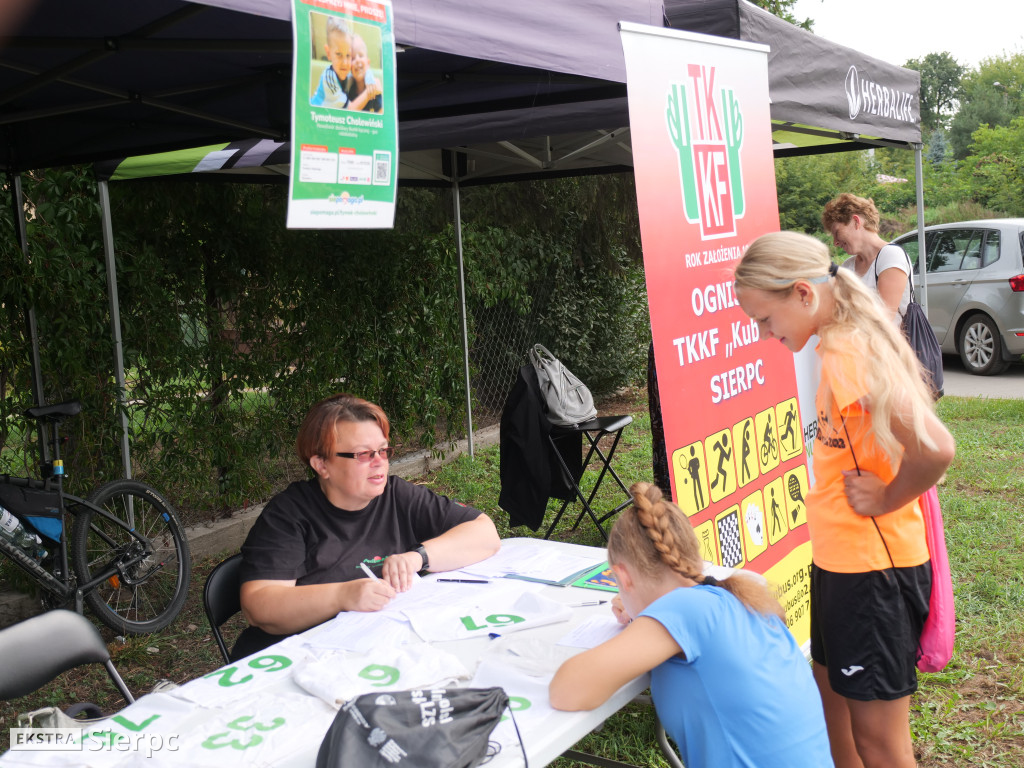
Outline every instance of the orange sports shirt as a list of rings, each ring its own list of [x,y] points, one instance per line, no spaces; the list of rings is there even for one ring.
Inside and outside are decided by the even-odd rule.
[[[807,516],[814,564],[830,572],[851,573],[921,565],[929,559],[922,514],[917,501],[874,519],[856,514],[846,500],[842,471],[855,469],[854,454],[861,471],[871,471],[888,484],[895,475],[887,455],[878,447],[869,431],[872,415],[860,402],[868,392],[863,362],[871,352],[867,349],[860,349],[851,341],[841,345],[841,351],[823,351],[819,343],[817,351],[822,360],[821,381],[816,398],[818,428],[813,455],[814,485],[807,498]],[[831,386],[831,396],[825,401],[826,384]]]

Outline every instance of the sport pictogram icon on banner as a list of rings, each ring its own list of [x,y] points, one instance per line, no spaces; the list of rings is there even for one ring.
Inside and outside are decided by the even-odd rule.
[[[728,567],[738,567],[745,562],[742,541],[742,536],[740,532],[739,507],[734,505],[717,517],[715,521],[720,545],[721,565]]]
[[[673,452],[672,464],[678,490],[678,506],[690,517],[707,508],[711,504],[703,442],[695,442]]]
[[[736,474],[734,443],[730,438],[730,430],[726,429],[709,436],[704,443],[705,451],[708,461],[708,474],[711,500],[716,502],[721,500],[735,491],[737,486],[736,479]]]
[[[785,474],[784,479],[786,491],[787,522],[791,530],[806,523],[806,496],[809,484],[806,466],[800,465]]]
[[[756,480],[759,476],[754,420],[750,418],[746,418],[733,427],[733,443],[738,451],[737,460],[738,484],[741,488]]]

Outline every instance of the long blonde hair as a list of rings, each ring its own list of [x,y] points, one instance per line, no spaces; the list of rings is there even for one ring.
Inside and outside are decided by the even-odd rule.
[[[737,573],[721,581],[706,580],[703,574],[703,560],[700,555],[699,542],[685,514],[672,502],[663,498],[661,490],[653,483],[639,482],[630,488],[634,504],[621,514],[610,532],[607,549],[610,564],[625,562],[647,577],[655,577],[664,566],[698,583],[710,583],[723,588],[735,595],[749,610],[766,616],[775,615],[784,620],[784,612],[765,584],[747,574]]]
[[[834,269],[826,244],[802,233],[782,231],[763,235],[752,242],[735,268],[735,290],[758,289],[783,300],[792,292],[798,279],[810,282],[814,287],[812,310],[817,309],[819,285],[830,284],[834,300],[833,314],[817,331],[823,351],[836,351],[853,343],[856,348],[870,351],[863,362],[867,369],[868,397],[871,418],[871,430],[877,443],[895,468],[904,452],[892,429],[892,417],[898,413],[904,425],[917,437],[919,444],[934,450],[937,446],[925,427],[927,414],[933,409],[933,401],[920,363],[903,334],[886,314],[880,298],[866,287],[851,269]],[[825,399],[831,399],[831,393],[826,382]]]

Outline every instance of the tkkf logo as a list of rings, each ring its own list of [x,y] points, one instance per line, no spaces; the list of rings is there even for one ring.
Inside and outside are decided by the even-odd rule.
[[[715,68],[690,63],[687,68],[689,84],[671,84],[667,100],[666,118],[668,131],[679,157],[679,168],[684,210],[687,221],[700,224],[702,240],[736,235],[736,221],[744,216],[745,206],[740,158],[743,134],[743,118],[738,100],[732,90],[722,88],[715,99]]]

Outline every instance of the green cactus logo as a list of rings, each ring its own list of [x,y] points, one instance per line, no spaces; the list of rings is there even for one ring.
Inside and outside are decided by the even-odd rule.
[[[716,92],[714,85],[715,68],[691,64],[688,68],[689,82],[671,84],[667,98],[666,121],[668,134],[677,153],[684,215],[688,222],[701,225],[701,239],[713,239],[736,235],[736,221],[745,214],[741,153],[743,138],[743,116],[740,102],[733,90],[724,87]]]

